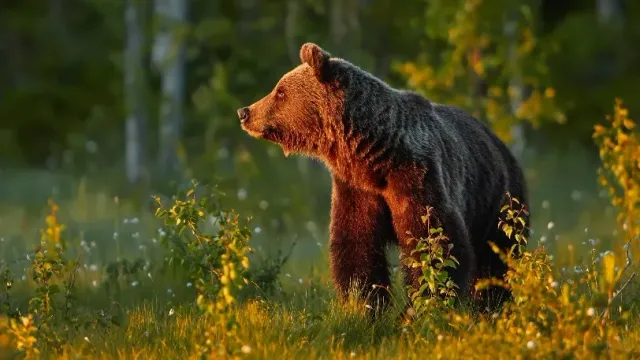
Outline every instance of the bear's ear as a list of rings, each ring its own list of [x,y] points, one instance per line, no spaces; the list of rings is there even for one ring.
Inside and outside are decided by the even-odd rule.
[[[317,77],[321,80],[326,80],[328,77],[329,71],[329,64],[330,54],[321,48],[317,45],[313,43],[306,43],[301,46],[300,52],[300,58],[302,62],[307,64],[312,67]]]

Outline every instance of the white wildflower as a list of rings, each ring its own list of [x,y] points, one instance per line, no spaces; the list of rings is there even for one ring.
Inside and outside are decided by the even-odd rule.
[[[238,190],[237,195],[238,199],[241,200],[245,200],[247,197],[247,191],[243,188],[242,188]]]

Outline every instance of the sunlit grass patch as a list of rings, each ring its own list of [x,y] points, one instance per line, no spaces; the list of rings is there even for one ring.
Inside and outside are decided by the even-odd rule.
[[[436,227],[429,238],[416,241],[420,259],[414,265],[422,270],[421,286],[428,294],[406,288],[395,270],[390,305],[385,312],[375,308],[354,289],[345,302],[337,300],[330,280],[325,243],[310,244],[322,259],[293,258],[291,249],[254,251],[251,233],[235,213],[221,209],[215,196],[207,190],[188,189],[158,206],[164,223],[149,215],[132,215],[113,198],[111,217],[82,212],[91,202],[79,195],[76,204],[52,202],[38,218],[39,225],[21,233],[19,224],[8,231],[10,240],[0,243],[3,256],[0,263],[0,358],[95,358],[99,359],[174,358],[249,358],[404,359],[433,358],[526,359],[530,358],[623,359],[640,358],[640,285],[635,277],[638,271],[637,248],[637,168],[637,134],[631,131],[634,126],[621,104],[617,102],[611,128],[597,128],[604,163],[601,175],[613,198],[610,215],[581,218],[574,230],[561,230],[552,217],[528,240],[518,229],[519,213],[511,203],[503,209],[508,216],[495,224],[519,243],[510,251],[498,251],[510,269],[505,279],[486,279],[477,284],[478,289],[491,285],[509,288],[514,300],[488,312],[457,302],[456,288],[448,281],[447,269],[457,264],[446,257],[446,235]],[[96,241],[78,223],[98,218],[110,224],[99,232],[105,241]],[[18,211],[15,216],[4,216],[2,221],[17,221],[26,214]]]

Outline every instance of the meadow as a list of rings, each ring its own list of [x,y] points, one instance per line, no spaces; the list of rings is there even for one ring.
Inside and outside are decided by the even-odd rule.
[[[254,359],[431,358],[454,359],[640,359],[640,144],[636,120],[640,119],[640,1],[608,0],[244,0],[50,1],[4,1],[0,14],[0,359],[178,359],[223,358]],[[354,291],[349,301],[339,302],[330,279],[328,233],[331,179],[325,166],[304,156],[285,157],[277,145],[253,139],[241,129],[236,111],[268,94],[284,73],[301,64],[300,47],[310,41],[364,69],[394,87],[413,90],[435,102],[459,106],[487,124],[521,161],[529,187],[529,210],[505,194],[505,207],[494,225],[515,238],[519,245],[502,255],[512,270],[503,283],[487,278],[477,285],[509,287],[515,297],[502,308],[486,312],[457,297],[447,272],[456,264],[442,247],[447,235],[436,227],[416,243],[422,257],[411,265],[421,269],[423,296],[403,286],[397,249],[388,249],[394,281],[389,290],[393,302],[383,313]],[[531,223],[521,223],[522,210],[531,212]]]
[[[175,195],[153,197],[144,211],[137,211],[128,201],[90,190],[82,180],[65,200],[50,199],[48,204],[27,206],[5,205],[0,218],[1,277],[0,358],[88,358],[131,359],[154,358],[328,358],[406,359],[410,358],[549,359],[640,359],[640,287],[636,279],[640,217],[639,145],[634,122],[621,102],[616,102],[612,118],[595,127],[593,136],[602,161],[597,180],[604,191],[602,197],[614,210],[592,218],[583,231],[568,232],[569,242],[551,241],[555,224],[551,221],[533,226],[532,241],[520,235],[526,223],[519,220],[524,209],[515,198],[508,200],[496,225],[518,240],[518,246],[502,256],[512,269],[504,283],[488,279],[477,286],[493,284],[510,288],[515,298],[501,309],[488,313],[458,301],[445,271],[456,264],[443,255],[442,241],[447,235],[433,228],[430,237],[418,243],[425,255],[413,265],[422,268],[422,284],[437,296],[415,296],[414,289],[403,288],[397,261],[393,263],[396,284],[390,290],[394,302],[387,311],[379,312],[354,292],[346,304],[337,300],[329,277],[326,236],[320,229],[319,242],[299,238],[274,248],[274,242],[260,242],[261,229],[224,205],[228,197],[213,186],[186,181],[175,188]],[[607,232],[606,242],[592,232]],[[304,245],[306,257],[294,250]],[[413,307],[405,311],[409,298]]]

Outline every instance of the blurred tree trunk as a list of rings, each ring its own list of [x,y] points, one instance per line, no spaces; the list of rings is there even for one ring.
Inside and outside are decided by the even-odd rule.
[[[288,54],[292,64],[297,64],[300,62],[299,53],[299,49],[301,45],[297,41],[297,24],[299,19],[300,7],[299,0],[287,0],[287,13],[285,21],[285,34]]]
[[[345,36],[347,32],[346,25],[344,19],[344,6],[345,0],[331,0],[330,19],[330,30],[331,36],[332,46],[336,50],[332,50],[340,54],[342,51],[342,41]],[[341,54],[340,56],[344,57],[346,56]]]
[[[621,0],[596,0],[597,10],[596,8],[598,22],[604,34],[612,39],[603,51],[597,55],[596,70],[591,74],[595,81],[601,84],[606,82],[621,75],[621,68],[617,55],[619,52],[619,44],[616,40],[620,38],[621,32],[623,28],[624,17],[622,11],[622,7]]]
[[[297,66],[301,61],[299,55],[299,49],[302,44],[297,42],[297,33],[300,9],[300,0],[287,0],[286,6],[285,31],[285,35],[288,55],[293,66]],[[302,175],[307,185],[311,185],[311,166],[316,163],[305,157],[300,156],[296,158],[298,169]]]
[[[185,49],[182,28],[186,21],[187,5],[187,0],[155,0],[155,12],[158,25],[153,47],[153,62],[161,74],[162,79],[161,92],[159,139],[158,170],[161,176],[172,178],[178,175],[181,167],[178,154],[184,118],[183,111],[183,103],[185,95]]]
[[[518,64],[518,56],[517,51],[518,45],[517,30],[518,26],[517,21],[512,14],[504,27],[504,32],[510,43],[508,54],[508,65],[512,70],[512,74],[509,80],[509,87],[511,90],[509,97],[509,106],[511,113],[515,115],[523,102],[523,92],[524,90]],[[513,126],[511,130],[512,141],[511,146],[511,151],[518,161],[521,161],[526,144],[524,129],[524,124],[521,122],[516,122]]]
[[[337,56],[349,59],[352,62],[358,63],[357,55],[360,50],[360,45],[361,30],[359,20],[360,0],[331,0],[330,19],[330,29],[332,44],[332,50]]]
[[[49,0],[49,18],[51,29],[55,32],[55,36],[59,39],[66,52],[70,52],[74,50],[72,44],[65,22],[65,10],[61,1],[62,0]]]
[[[621,5],[620,0],[596,0],[597,6],[597,11],[598,19],[600,23],[610,23],[615,20],[616,22],[621,20]]]
[[[142,29],[143,17],[143,7],[140,1],[134,0],[127,0],[125,9],[126,46],[124,60],[124,99],[126,115],[125,128],[125,151],[126,173],[128,181],[132,184],[138,183],[143,176],[145,159],[144,152],[144,130],[147,119],[147,114],[144,102],[144,89],[143,50],[143,33]]]

